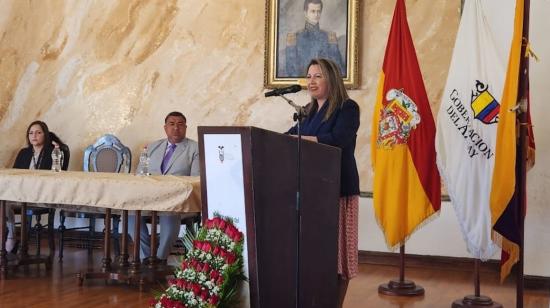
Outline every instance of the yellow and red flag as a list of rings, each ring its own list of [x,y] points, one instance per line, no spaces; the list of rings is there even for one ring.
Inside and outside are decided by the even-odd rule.
[[[379,81],[377,96],[372,123],[371,156],[374,172],[374,180],[373,199],[376,218],[384,233],[388,248],[393,249],[403,244],[414,231],[428,218],[440,210],[440,177],[436,166],[435,141],[435,126],[407,21],[404,0],[397,0]]]

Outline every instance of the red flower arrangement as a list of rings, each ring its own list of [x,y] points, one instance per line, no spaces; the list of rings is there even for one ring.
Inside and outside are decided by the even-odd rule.
[[[235,304],[238,284],[245,279],[243,272],[243,260],[242,256],[243,246],[243,234],[235,226],[232,219],[215,214],[215,218],[208,220],[198,232],[196,239],[192,240],[192,248],[188,252],[181,263],[181,267],[176,269],[175,278],[168,280],[168,288],[161,294],[151,301],[150,307],[159,308],[196,308],[229,307]]]

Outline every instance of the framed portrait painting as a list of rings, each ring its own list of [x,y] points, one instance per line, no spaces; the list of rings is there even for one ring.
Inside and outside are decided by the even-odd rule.
[[[266,31],[264,84],[268,88],[276,88],[296,84],[305,85],[305,79],[308,62],[314,58],[327,58],[332,60],[339,66],[346,88],[355,88],[359,85],[358,74],[358,24],[359,0],[266,0]]]

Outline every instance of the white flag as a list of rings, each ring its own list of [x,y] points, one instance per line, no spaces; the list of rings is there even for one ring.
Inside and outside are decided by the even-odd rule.
[[[491,239],[492,225],[490,203],[492,181],[496,150],[500,105],[503,93],[514,26],[515,0],[466,0],[454,49],[448,77],[437,119],[436,141],[437,163],[453,205],[469,251],[474,257],[485,260],[491,257],[498,248]]]

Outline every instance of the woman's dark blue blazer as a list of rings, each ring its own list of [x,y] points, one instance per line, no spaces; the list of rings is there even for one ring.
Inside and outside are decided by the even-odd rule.
[[[355,150],[357,133],[360,122],[359,115],[360,115],[358,103],[348,98],[325,122],[324,118],[329,105],[327,101],[319,111],[316,103],[310,104],[305,108],[310,110],[308,117],[301,122],[301,130],[303,136],[316,136],[319,143],[325,144],[337,147],[341,149],[341,179],[340,196],[350,196],[359,194],[359,177],[356,162],[354,155]],[[287,131],[288,134],[297,134],[297,125]]]

